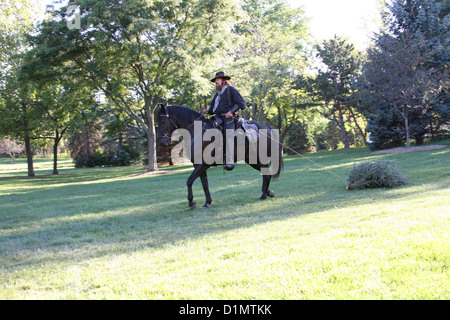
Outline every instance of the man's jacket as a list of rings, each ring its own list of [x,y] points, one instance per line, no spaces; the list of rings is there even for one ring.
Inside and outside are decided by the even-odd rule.
[[[223,92],[220,97],[220,99],[216,110],[214,112],[215,103],[217,96],[221,93],[217,92],[211,102],[211,105],[209,109],[209,114],[224,114],[228,112],[233,106],[237,105],[241,110],[245,109],[246,105],[244,100],[241,95],[237,90],[237,89],[232,86],[228,86]]]

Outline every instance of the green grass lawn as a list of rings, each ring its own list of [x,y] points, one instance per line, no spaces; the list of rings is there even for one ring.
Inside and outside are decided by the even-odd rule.
[[[231,174],[219,168],[209,169],[208,175],[213,203],[209,210],[198,209],[193,211],[188,209],[186,180],[192,170],[190,166],[179,167],[169,175],[137,175],[143,172],[142,167],[73,169],[69,161],[61,168],[59,176],[51,176],[51,160],[37,172],[38,178],[27,178],[23,160],[12,168],[10,159],[0,159],[0,299],[450,299],[450,147],[446,149],[393,154],[375,155],[364,149],[318,153],[308,156],[314,161],[345,178],[356,162],[380,160],[397,160],[399,169],[412,180],[408,185],[391,189],[371,189],[348,191],[343,181],[298,156],[286,157],[283,175],[271,185],[276,198],[260,201],[261,175],[249,166],[239,164]],[[194,188],[197,204],[203,204],[204,196],[200,181],[196,181]]]
[[[15,163],[11,158],[0,158],[0,174],[12,172],[23,171],[27,169],[27,163],[25,158],[18,158]],[[53,167],[53,159],[47,158],[37,158],[33,160],[34,164],[34,168],[37,175],[41,174],[40,171],[49,171],[49,169]],[[64,168],[73,167],[73,162],[71,158],[63,158],[58,160],[58,169]],[[20,173],[23,175],[23,172]]]

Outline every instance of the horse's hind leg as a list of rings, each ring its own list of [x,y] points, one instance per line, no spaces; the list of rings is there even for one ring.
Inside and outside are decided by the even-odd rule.
[[[259,198],[263,200],[267,198],[267,196],[272,197],[274,197],[274,192],[271,190],[269,190],[269,187],[271,179],[271,175],[264,175],[263,174],[262,196]]]
[[[265,199],[269,196],[270,197],[274,197],[274,192],[271,190],[269,190],[269,187],[272,176],[270,175],[263,175],[262,194],[260,198],[260,199],[264,200]],[[250,164],[252,167],[259,171],[261,171],[262,166],[259,164]]]

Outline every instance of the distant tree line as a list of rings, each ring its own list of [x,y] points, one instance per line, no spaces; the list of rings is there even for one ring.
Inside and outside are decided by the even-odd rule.
[[[33,151],[41,140],[51,144],[54,160],[53,174],[58,174],[58,149],[64,141],[77,166],[124,165],[144,162],[150,172],[158,169],[157,162],[168,158],[168,150],[157,150],[155,130],[155,110],[159,103],[184,105],[199,111],[208,105],[214,90],[209,80],[216,71],[225,71],[233,76],[232,83],[241,91],[248,105],[242,116],[264,122],[279,129],[286,152],[306,152],[368,145],[372,150],[405,144],[409,146],[412,139],[419,145],[427,138],[438,138],[449,134],[449,41],[450,9],[449,0],[394,0],[383,7],[383,26],[366,52],[360,52],[347,40],[338,36],[314,45],[308,34],[306,15],[302,9],[293,9],[282,0],[182,0],[166,1],[130,0],[66,1],[58,7],[49,7],[46,18],[37,25],[32,16],[37,9],[37,2],[32,0],[6,0],[2,5],[0,39],[0,138],[10,150],[22,146],[27,156],[28,176],[34,176]]]

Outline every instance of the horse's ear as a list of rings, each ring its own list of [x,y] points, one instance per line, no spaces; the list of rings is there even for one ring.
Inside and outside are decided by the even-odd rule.
[[[157,106],[160,110],[164,111],[165,110],[165,106],[161,103],[158,103]]]

